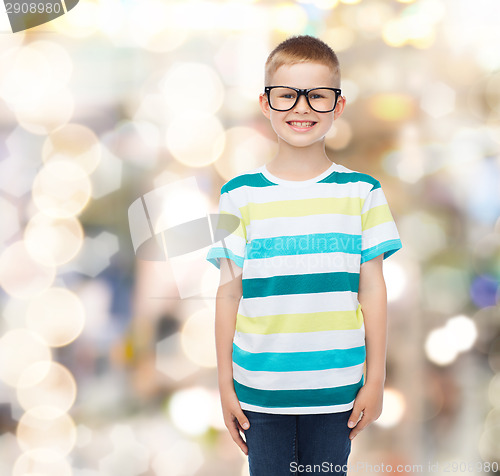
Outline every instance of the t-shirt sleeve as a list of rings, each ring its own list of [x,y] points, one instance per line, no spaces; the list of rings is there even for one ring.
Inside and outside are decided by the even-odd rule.
[[[243,268],[243,264],[245,255],[246,239],[246,228],[240,211],[238,207],[235,203],[229,191],[224,191],[224,186],[221,191],[219,206],[219,212],[213,224],[213,232],[214,240],[208,252],[206,259],[220,270],[220,258],[229,258],[238,266]]]
[[[365,200],[361,211],[362,231],[361,263],[365,262],[374,258],[383,253],[383,259],[385,259],[393,254],[402,247],[401,241],[384,193],[378,181],[376,181]]]

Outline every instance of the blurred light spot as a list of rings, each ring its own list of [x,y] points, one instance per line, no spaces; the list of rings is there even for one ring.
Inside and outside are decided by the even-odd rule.
[[[82,448],[88,445],[92,442],[93,432],[89,427],[83,424],[78,424],[76,428],[77,434],[77,439],[75,445],[76,447],[81,448]]]
[[[492,406],[496,408],[500,408],[500,373],[496,373],[490,381],[488,388],[488,394],[489,400]]]
[[[2,72],[0,79],[0,95],[11,109],[15,111],[20,108],[24,108],[34,104],[38,104],[51,86],[52,76],[51,66],[47,60],[41,52],[29,46],[23,46],[23,47],[11,49],[3,53],[0,57],[0,68]]]
[[[157,453],[153,459],[151,465],[153,469],[158,476],[162,475],[175,476],[190,476],[194,475],[202,468],[204,461],[203,451],[200,445],[194,441],[191,441],[178,438],[173,445]]]
[[[451,337],[443,327],[432,331],[428,335],[425,344],[425,349],[427,357],[433,362],[439,365],[446,365],[452,363],[456,358],[458,353],[456,348],[450,340]]]
[[[224,87],[217,73],[209,65],[198,63],[175,63],[167,72],[165,76],[159,83],[159,89],[165,100],[166,111],[171,117],[175,117],[182,113],[190,111],[204,112],[213,114],[219,110],[222,104],[224,95]]]
[[[79,166],[73,163],[66,161],[54,161],[46,164],[41,170],[36,177],[33,184],[33,199],[38,209],[49,216],[56,218],[67,218],[79,214],[87,204],[90,198],[91,188],[89,178],[83,169]]]
[[[226,91],[224,108],[245,113],[245,109],[260,112],[260,108],[256,99],[261,91],[264,78],[263,66],[268,54],[268,45],[264,36],[256,35],[253,30],[248,32],[239,32],[228,36],[214,56],[214,62],[226,85],[238,90],[237,96],[233,91],[234,102],[230,101]]]
[[[489,233],[475,242],[472,251],[472,265],[477,274],[482,275],[498,276],[498,270],[500,270],[500,231],[493,233]]]
[[[345,26],[337,26],[339,27],[328,28],[325,32],[324,37],[324,41],[334,46],[336,52],[344,51],[350,48],[353,44],[356,38],[355,31],[352,29]]]
[[[66,160],[78,165],[88,174],[94,171],[98,164],[102,153],[99,140],[93,131],[87,127],[79,124],[66,124],[49,135],[43,144],[42,155],[43,161],[46,163],[53,160]]]
[[[445,13],[445,9],[442,3],[423,0],[409,6],[402,12],[400,17],[387,22],[383,30],[383,40],[390,46],[399,47],[408,44],[420,48],[426,48],[431,46],[435,39],[435,31],[436,25],[442,18]]]
[[[500,425],[497,424],[496,426],[492,426],[485,428],[481,435],[479,440],[478,445],[479,454],[482,460],[486,462],[497,462],[500,451]],[[494,472],[498,471],[495,468]]]
[[[485,89],[485,97],[487,104],[491,109],[495,113],[500,116],[500,93],[498,88],[500,88],[500,73],[495,73],[497,74],[493,74],[488,78]]]
[[[19,421],[17,428],[16,435],[18,439],[19,446],[25,451],[36,449],[51,450],[66,456],[73,449],[76,439],[76,432],[75,425],[71,417],[66,414],[60,415],[60,410],[48,406],[32,408],[24,414]]]
[[[326,146],[335,150],[340,150],[346,148],[350,142],[352,138],[353,133],[350,124],[345,120],[341,118],[335,120],[331,128],[325,137]]]
[[[499,284],[497,278],[496,280],[493,276],[484,275],[475,277],[471,284],[470,293],[472,300],[477,307],[484,307],[496,305],[496,300],[499,289]]]
[[[109,36],[113,40],[115,40],[115,44],[120,44],[120,39],[124,40],[123,36],[129,36],[129,32],[125,28],[125,23],[126,5],[119,0],[108,0],[105,2],[99,2],[97,5],[98,9],[97,14],[97,24],[101,32]]]
[[[79,251],[83,243],[83,229],[80,223],[76,218],[72,217],[65,219],[54,219],[42,213],[37,213],[28,223],[24,232],[25,246],[32,258],[38,262],[46,266],[57,266],[65,263],[71,260]]]
[[[387,121],[403,121],[412,117],[415,113],[415,107],[413,99],[407,95],[394,93],[381,93],[373,95],[368,101],[368,106],[371,113],[376,118]]]
[[[384,276],[387,284],[387,300],[390,302],[394,301],[400,298],[403,294],[407,285],[407,280],[405,271],[402,265],[398,262],[393,260],[393,261],[384,262],[383,271]]]
[[[444,166],[446,159],[444,146],[431,144],[426,145],[422,145],[419,129],[413,124],[409,124],[400,128],[399,139],[399,146],[396,151],[391,152],[385,157],[384,162],[385,168],[390,172],[406,182],[411,183],[415,183],[424,176],[434,172]]]
[[[72,476],[72,471],[69,462],[59,453],[55,451],[47,449],[33,449],[21,454],[16,461],[12,470],[12,476]]]
[[[461,315],[448,319],[445,328],[452,338],[456,348],[460,353],[471,349],[477,338],[477,329],[473,320],[464,315]]]
[[[170,124],[167,130],[166,137],[166,145],[176,160],[189,167],[203,167],[215,161],[221,154],[224,149],[225,139],[224,129],[221,123],[215,116],[205,113],[199,112],[193,113],[186,112],[176,117]]]
[[[342,3],[350,5],[354,5],[359,3],[362,1],[360,0],[340,0],[341,2]]]
[[[217,363],[216,359],[215,346],[214,321],[210,312],[206,309],[202,309],[188,318],[183,327],[181,333],[181,340],[183,349],[188,358],[202,367],[215,368]]]
[[[400,423],[401,419],[402,419],[406,409],[406,401],[402,393],[396,389],[388,388],[384,388],[384,404],[382,413],[379,418],[375,423],[380,426],[386,428],[393,427]]]
[[[448,266],[440,265],[429,269],[424,276],[423,287],[425,306],[434,311],[446,313],[454,312],[458,312],[468,304],[469,298],[469,279],[468,272],[464,269]]]
[[[181,381],[198,371],[200,367],[187,358],[181,347],[181,332],[175,332],[174,334],[159,341],[156,346],[156,356],[155,365],[158,371],[175,381]]]
[[[67,345],[76,339],[83,330],[85,318],[84,307],[77,295],[68,289],[55,287],[49,289],[37,298],[32,300],[28,307],[26,317],[26,323],[28,327],[42,337],[49,346],[54,347],[59,347]]]
[[[65,265],[64,271],[75,271],[94,278],[107,268],[111,263],[111,257],[115,255],[119,250],[119,243],[117,235],[104,231],[95,237],[85,237],[81,250],[75,259]]]
[[[436,82],[426,87],[420,102],[421,108],[430,115],[435,118],[438,118],[453,112],[455,105],[455,97],[456,95],[454,90],[446,84],[441,82]]]
[[[68,411],[74,404],[76,397],[76,383],[74,378],[67,368],[58,363],[47,361],[45,362],[38,362],[25,369],[20,377],[17,389],[17,397],[20,404],[26,411],[44,406],[49,406],[60,412],[53,415],[59,416]]]
[[[21,299],[30,298],[40,294],[53,283],[55,276],[55,268],[44,266],[34,260],[29,253],[23,241],[17,241],[5,249],[0,256],[0,284],[7,293],[13,297]]]
[[[290,35],[302,33],[307,25],[308,19],[306,12],[301,6],[291,3],[282,3],[275,6],[270,13],[272,16],[271,27],[277,30]]]
[[[28,106],[20,110],[15,111],[16,117],[20,125],[27,130],[35,134],[39,134],[43,135],[51,132],[69,122],[74,110],[74,100],[70,90],[67,86],[58,87],[58,83],[54,82],[39,101]]]
[[[69,82],[73,69],[73,64],[72,59],[68,51],[59,44],[53,41],[39,40],[37,41],[33,41],[29,43],[29,48],[30,48],[40,53],[49,64],[53,78],[57,78],[57,81],[61,84],[66,84]]]
[[[33,180],[36,175],[39,166],[38,163],[32,162],[27,160],[19,154],[13,154],[0,161],[0,189],[14,197],[21,197],[31,190]]]
[[[357,29],[365,35],[363,36],[374,37],[379,36],[385,24],[393,17],[394,13],[390,5],[390,4],[372,0],[371,2],[360,5],[356,10],[356,21]]]
[[[346,97],[346,104],[349,105],[353,104],[357,100],[359,93],[359,88],[356,82],[352,80],[348,79],[342,79],[341,87],[343,96]]]
[[[262,135],[255,129],[247,127],[234,127],[226,130],[224,151],[218,160],[213,163],[219,175],[228,179],[243,171],[258,167],[266,163],[275,155],[277,148],[276,143],[268,139]]]
[[[107,147],[102,147],[103,155],[97,169],[93,172],[91,177],[92,183],[92,198],[96,199],[101,198],[114,192],[120,188],[122,182],[123,168],[122,161],[109,151]],[[150,164],[146,150],[146,158],[145,163],[147,167]]]
[[[209,391],[202,387],[192,387],[174,392],[169,402],[169,414],[175,426],[187,434],[195,436],[204,434],[209,428],[213,410],[215,404],[213,396]]]
[[[99,22],[98,23],[99,17],[98,2],[80,2],[78,5],[78,9],[72,10],[66,14],[60,17],[55,21],[51,23],[52,28],[57,32],[65,36],[76,38],[82,38],[90,36],[96,32]]]
[[[151,122],[143,121],[133,121],[121,120],[115,127],[115,129],[105,134],[101,137],[102,141],[113,155],[110,156],[119,158],[120,168],[115,172],[119,177],[121,174],[121,161],[126,161],[136,166],[146,169],[151,169],[155,167],[157,163],[161,142],[160,132],[157,126]],[[109,180],[112,170],[108,170],[105,177]],[[110,154],[107,153],[105,158],[109,160]],[[102,164],[104,168],[109,164]],[[102,171],[98,169],[98,173]]]
[[[172,8],[172,4],[156,0],[140,0],[142,1],[129,4],[127,11],[128,31],[127,37],[137,45],[147,50],[158,52],[166,52],[174,50],[183,44],[188,36],[188,31],[180,27],[174,20],[171,13]]]
[[[19,384],[20,377],[25,370],[32,365],[40,361],[47,361],[51,359],[51,351],[37,334],[31,331],[23,329],[15,329],[5,333],[0,339],[0,379],[10,386],[15,387]]]
[[[113,446],[113,451],[109,454],[101,458],[99,462],[99,469],[101,474],[127,476],[136,476],[142,474],[148,470],[150,450],[138,441],[132,429],[129,425],[114,425],[110,435]]]
[[[445,230],[443,224],[439,218],[422,211],[403,215],[400,220],[399,226],[406,237],[405,240],[415,252],[419,256],[423,259],[427,259],[446,247],[447,242]]]
[[[0,228],[0,244],[4,242],[10,238],[18,232],[20,228],[19,218],[17,208],[6,199],[0,196],[0,214],[2,222],[2,226]]]
[[[470,349],[476,341],[477,335],[477,329],[475,324],[468,316],[460,315],[449,319],[444,327],[438,328],[430,332],[426,340],[425,347],[428,358],[435,363],[439,365],[446,365],[452,363],[456,358],[460,352],[464,352]]]
[[[340,0],[299,0],[298,3],[309,4],[311,4],[320,9],[329,10],[334,8],[338,5],[339,1]],[[334,49],[337,51],[337,48]]]

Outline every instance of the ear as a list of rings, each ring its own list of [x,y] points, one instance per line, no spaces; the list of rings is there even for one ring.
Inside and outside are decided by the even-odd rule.
[[[344,96],[340,96],[337,102],[334,112],[334,120],[338,119],[340,117],[344,110],[346,103],[346,99]]]
[[[264,92],[259,95],[259,102],[261,109],[263,113],[266,118],[270,119],[270,109],[268,101],[267,96]]]

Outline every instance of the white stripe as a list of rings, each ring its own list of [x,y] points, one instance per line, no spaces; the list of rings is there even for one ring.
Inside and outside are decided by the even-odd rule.
[[[322,331],[299,333],[252,334],[236,331],[234,337],[234,343],[243,350],[250,352],[300,352],[317,351],[337,349],[348,349],[365,345],[365,329],[363,323],[361,328],[357,329],[353,329]]]
[[[280,314],[310,313],[334,311],[356,311],[359,304],[357,297],[357,293],[349,291],[344,291],[340,292],[334,292],[282,295],[241,299],[240,302],[238,312],[243,315],[249,317],[257,317],[275,314],[274,310],[279,310]]]
[[[386,198],[382,188],[377,188],[370,193],[366,200],[363,208],[362,213],[364,213],[370,209],[382,205],[387,204]]]
[[[362,241],[362,250],[365,250],[386,241],[400,238],[394,221],[391,221],[380,224],[368,229],[363,232]]]
[[[278,236],[298,236],[307,234],[324,233],[338,233],[360,235],[362,234],[362,227],[360,215],[354,215],[336,214],[332,213],[327,215],[313,215],[294,217],[276,217],[259,220],[253,219],[247,227],[247,236],[252,239],[277,237]]]
[[[317,253],[280,256],[269,258],[247,259],[245,265],[245,271],[244,278],[262,278],[276,276],[315,273],[344,272],[359,273],[360,269],[361,254],[337,253]]]
[[[248,404],[244,402],[239,402],[242,409],[261,413],[282,414],[316,414],[335,413],[347,411],[352,409],[354,404],[354,400],[347,404],[327,406],[305,407],[274,407],[269,408]]]
[[[363,373],[364,364],[344,368],[312,371],[286,372],[282,376],[283,372],[249,371],[244,369],[233,362],[233,376],[235,380],[241,384],[255,389],[268,390],[292,390],[315,389],[327,388],[331,386],[342,386],[355,384],[359,382]]]

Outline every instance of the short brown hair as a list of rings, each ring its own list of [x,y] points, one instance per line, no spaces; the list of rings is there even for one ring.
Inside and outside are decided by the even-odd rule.
[[[338,80],[338,86],[340,86],[340,65],[336,54],[326,43],[319,39],[308,35],[303,35],[299,36],[294,36],[287,39],[280,43],[270,54],[267,59],[265,66],[265,85],[270,86],[271,75],[282,65],[290,65],[303,62],[313,62],[323,64],[330,68]]]

